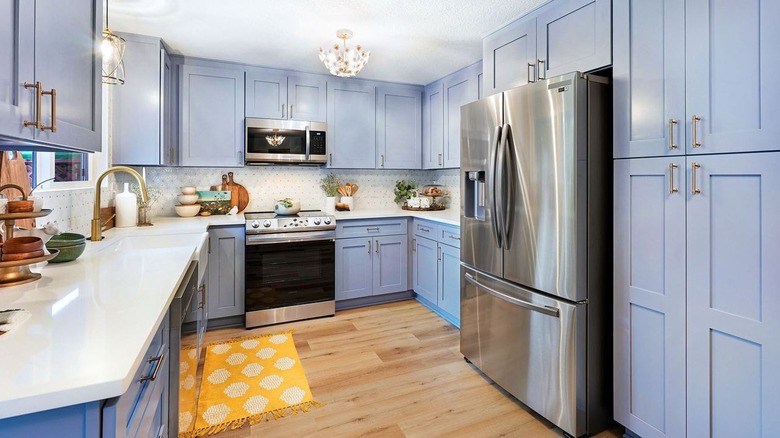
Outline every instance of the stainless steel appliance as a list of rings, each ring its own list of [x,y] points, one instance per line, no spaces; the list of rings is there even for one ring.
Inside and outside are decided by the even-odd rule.
[[[245,307],[247,328],[330,315],[335,314],[335,217],[318,211],[302,211],[295,215],[283,216],[270,212],[246,213]]]
[[[246,134],[245,139],[246,143],[245,154],[247,164],[272,164],[276,163],[291,164],[322,164],[327,162],[326,133],[326,124],[319,122],[309,122],[284,120],[245,118]]]
[[[611,418],[611,317],[611,161],[609,87],[606,79],[576,72],[543,80],[491,96],[461,107],[461,233],[461,353],[497,384],[572,436],[597,433],[608,425]]]

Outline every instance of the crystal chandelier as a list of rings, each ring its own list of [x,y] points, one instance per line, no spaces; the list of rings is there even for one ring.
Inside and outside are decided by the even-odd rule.
[[[287,137],[278,135],[279,130],[277,129],[273,129],[273,135],[271,136],[266,136],[266,140],[273,148],[282,144],[286,138]]]
[[[336,33],[337,37],[344,43],[335,43],[331,49],[325,50],[320,47],[319,54],[319,58],[325,65],[331,74],[341,77],[355,77],[367,63],[370,56],[370,52],[363,49],[360,45],[356,45],[353,49],[347,47],[346,40],[352,38],[353,34],[351,30],[347,29],[339,29]]]
[[[103,57],[102,68],[102,83],[112,85],[120,85],[125,83],[125,72],[123,59],[125,51],[125,39],[115,34],[109,29],[108,22],[108,0],[106,2],[106,25],[102,33],[102,38],[101,49]]]

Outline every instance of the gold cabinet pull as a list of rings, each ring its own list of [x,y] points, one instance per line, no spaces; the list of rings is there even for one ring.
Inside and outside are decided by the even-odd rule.
[[[701,168],[701,165],[695,162],[693,162],[691,166],[692,168],[692,188],[691,192],[693,195],[700,194],[701,192],[697,185],[697,169]]]
[[[538,59],[537,61],[538,67],[537,76],[538,80],[542,80],[546,79],[545,75],[543,75],[544,71],[544,65],[545,61],[542,59]]]
[[[673,150],[678,148],[678,146],[674,141],[674,128],[678,123],[679,122],[675,119],[669,119],[669,150]]]
[[[670,183],[669,193],[671,194],[679,192],[679,191],[675,186],[674,172],[678,167],[678,165],[674,163],[670,163],[669,166],[669,185]]]
[[[35,88],[36,90],[36,98],[35,121],[31,122],[26,120],[23,123],[24,127],[33,126],[41,130],[43,127],[41,120],[41,113],[42,91],[42,86],[40,81],[33,83],[24,82],[24,89]]]
[[[57,132],[57,117],[56,113],[57,101],[57,90],[53,88],[48,91],[42,91],[41,94],[51,96],[51,117],[52,117],[50,126],[40,126],[40,130],[46,131]]]
[[[698,140],[697,135],[697,121],[701,121],[701,117],[697,115],[693,115],[692,118],[692,146],[693,148],[697,148],[702,146],[701,142]]]
[[[534,83],[535,81],[535,72],[532,73],[532,69],[535,69],[535,64],[533,63],[528,63],[527,70],[528,79],[528,83]]]

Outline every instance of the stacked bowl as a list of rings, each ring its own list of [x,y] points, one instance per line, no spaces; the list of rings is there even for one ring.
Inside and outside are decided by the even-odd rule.
[[[46,249],[55,249],[59,250],[59,254],[48,262],[52,263],[59,263],[72,261],[78,258],[83,253],[86,246],[86,237],[83,235],[75,233],[63,233],[58,235],[53,236],[46,244]]]
[[[195,217],[200,211],[200,204],[196,204],[199,198],[195,187],[191,186],[185,186],[180,188],[181,192],[177,197],[179,204],[174,207],[177,214],[182,217]]]

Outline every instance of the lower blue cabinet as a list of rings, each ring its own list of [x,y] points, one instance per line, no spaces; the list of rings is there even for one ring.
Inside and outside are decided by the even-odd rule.
[[[460,311],[460,254],[459,243],[460,235],[459,228],[443,225],[438,225],[424,220],[415,220],[413,227],[414,235],[412,240],[413,274],[413,289],[419,300],[453,324],[459,327]]]

